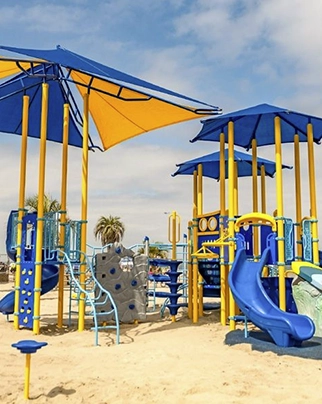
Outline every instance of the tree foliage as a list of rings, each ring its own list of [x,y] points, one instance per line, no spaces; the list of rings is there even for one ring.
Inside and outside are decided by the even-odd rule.
[[[48,194],[44,194],[44,199],[43,210],[44,214],[52,212],[57,212],[61,209],[61,205],[58,200],[54,199],[49,195]],[[38,207],[38,194],[26,198],[25,203],[25,207],[30,210],[32,209],[33,210],[37,211]]]
[[[162,248],[162,243],[157,242],[154,244],[158,244],[161,246],[156,245],[152,246],[149,246],[149,258],[155,258],[166,259],[168,255],[168,250],[163,247]],[[145,252],[145,248],[143,247],[141,248],[140,248],[138,252],[141,254],[144,254]]]
[[[123,238],[125,230],[125,226],[121,221],[120,217],[110,215],[108,216],[101,216],[98,220],[94,229],[94,235],[96,239],[101,241],[102,246],[112,243],[121,242]]]
[[[157,245],[149,246],[149,258],[152,259],[156,258],[163,259],[167,259],[168,257],[168,251],[164,246],[163,248],[162,243],[158,242],[156,242]],[[162,268],[158,268],[160,267],[154,265],[150,265],[149,271],[153,273],[162,273]],[[141,254],[145,254],[145,249],[146,248],[142,247],[137,251]]]

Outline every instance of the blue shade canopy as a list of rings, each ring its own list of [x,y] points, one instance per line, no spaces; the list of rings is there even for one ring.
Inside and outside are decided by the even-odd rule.
[[[32,58],[41,59],[48,61],[70,69],[76,70],[98,76],[119,81],[150,90],[187,100],[203,105],[206,105],[219,110],[219,108],[190,97],[184,95],[151,83],[102,64],[66,49],[61,47],[58,45],[56,49],[46,50],[20,48],[5,46],[0,46],[0,49],[32,57]]]
[[[0,85],[0,131],[6,133],[12,133],[21,135],[22,129],[22,108],[23,100],[22,95],[29,95],[29,125],[28,136],[39,139],[41,116],[41,106],[43,77],[41,75],[43,72],[43,66],[38,66],[34,68],[32,76],[22,72],[12,79],[5,82]],[[48,140],[62,143],[63,114],[62,105],[69,100],[67,94],[68,88],[63,86],[63,83],[50,77],[51,76],[56,77],[55,66],[45,66],[48,83],[51,89],[48,93],[48,107],[47,138]],[[81,124],[81,115],[76,106],[71,105],[70,112],[69,129],[69,144],[78,147],[82,147],[82,135],[77,124],[77,118]],[[90,146],[94,146],[90,137]],[[72,98],[68,101],[71,104]]]
[[[39,137],[40,121],[41,91],[42,83],[46,82],[49,86],[48,126],[48,140],[61,142],[63,104],[67,102],[70,106],[70,137],[69,144],[82,148],[82,100],[85,95],[89,95],[89,114],[97,130],[101,143],[95,141],[90,137],[88,147],[96,147],[105,150],[121,142],[144,133],[170,125],[210,115],[215,115],[221,112],[219,108],[153,84],[99,63],[60,47],[52,50],[23,49],[0,45],[0,49],[22,55],[14,58],[0,56],[0,79],[10,81],[0,82],[0,132],[21,134],[21,117],[22,95],[27,94],[30,98],[31,109],[29,115],[30,129],[30,136]],[[180,102],[159,97],[160,94],[178,98]],[[192,101],[200,105],[196,106],[187,105],[187,101]],[[13,113],[8,122],[6,117]]]
[[[220,174],[220,151],[196,158],[177,165],[178,169],[172,176],[183,175],[192,175],[197,169],[199,164],[201,164],[203,176],[219,180]],[[252,176],[252,156],[249,154],[240,152],[235,150],[234,153],[234,161],[237,162],[238,177]],[[261,166],[265,166],[265,174],[270,177],[273,177],[275,173],[275,162],[263,158],[257,157],[257,174],[261,175]],[[225,178],[228,178],[228,148],[225,151]],[[283,168],[292,169],[292,166],[283,165]]]
[[[301,142],[307,142],[306,132],[308,123],[313,124],[313,134],[315,143],[320,143],[322,136],[322,118],[320,118],[266,104],[261,104],[256,106],[212,118],[202,121],[203,127],[197,136],[190,141],[195,142],[199,140],[210,141],[219,141],[221,132],[225,134],[225,141],[228,142],[228,124],[230,121],[234,122],[234,144],[247,149],[251,148],[252,139],[257,139],[257,145],[260,146],[275,144],[274,119],[277,115],[281,120],[281,135],[282,143],[289,143],[294,142],[294,135],[298,134]]]

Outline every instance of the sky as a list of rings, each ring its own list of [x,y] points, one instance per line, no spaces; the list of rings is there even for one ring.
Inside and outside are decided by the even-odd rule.
[[[219,107],[226,113],[263,103],[270,104],[322,117],[322,4],[320,0],[129,0],[44,0],[14,0],[0,3],[0,45],[30,48],[51,49],[58,45],[97,61],[143,79]],[[220,146],[214,142],[189,142],[202,128],[200,120],[196,120],[171,126],[142,135],[115,146],[103,153],[89,153],[89,170],[88,244],[100,245],[94,238],[93,230],[99,217],[111,215],[120,217],[125,226],[124,246],[128,247],[141,242],[147,235],[151,242],[168,242],[168,212],[176,211],[181,218],[181,234],[186,233],[187,224],[192,216],[192,178],[188,176],[171,177],[179,163],[218,150]],[[11,209],[16,209],[18,204],[20,151],[20,136],[0,134],[1,162],[0,179],[2,186],[0,209],[0,254],[5,253],[6,222]],[[68,214],[73,220],[81,219],[81,150],[70,147],[70,159],[68,171]],[[56,199],[60,199],[61,145],[47,143],[46,192]],[[30,139],[28,150],[26,196],[38,193],[39,141]],[[204,211],[219,210],[219,183],[204,179]],[[284,192],[285,215],[291,217],[294,213],[294,171],[284,173]],[[301,145],[302,191],[303,216],[309,216],[309,201],[306,145]],[[239,213],[251,212],[251,179],[239,179]],[[275,180],[267,179],[269,214],[276,210]],[[293,165],[293,145],[283,145],[283,163]],[[258,156],[274,159],[274,147],[263,147],[258,150]],[[321,146],[315,146],[316,174],[321,175],[318,154]],[[322,209],[321,186],[317,180],[318,211]]]

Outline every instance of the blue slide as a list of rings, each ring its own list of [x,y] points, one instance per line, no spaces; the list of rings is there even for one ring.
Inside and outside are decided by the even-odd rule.
[[[314,334],[315,330],[315,326],[313,322],[308,316],[285,312],[278,308],[272,301],[267,294],[261,282],[261,274],[264,267],[268,260],[271,251],[267,248],[263,253],[260,261],[256,262],[247,260],[246,252],[243,248],[238,250],[228,278],[230,288],[237,304],[244,314],[254,325],[267,332],[278,346],[285,347],[299,346],[302,342],[311,338]]]
[[[58,282],[59,270],[58,266],[50,264],[42,264],[42,280],[41,289],[42,287],[41,293],[42,295],[50,291],[56,286]],[[14,296],[15,292],[11,291],[0,300],[0,313],[7,314],[14,314]]]

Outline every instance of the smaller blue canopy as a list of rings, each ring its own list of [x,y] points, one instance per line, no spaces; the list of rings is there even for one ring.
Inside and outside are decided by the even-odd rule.
[[[219,151],[196,158],[177,165],[178,169],[172,176],[183,175],[192,175],[195,170],[197,170],[199,164],[201,164],[203,169],[203,176],[219,180],[220,174],[220,152]],[[234,159],[237,163],[238,177],[252,176],[252,157],[249,153],[244,153],[234,150]],[[261,171],[261,166],[265,166],[265,174],[270,177],[273,177],[275,173],[275,162],[263,158],[257,157],[257,174],[260,175]],[[225,178],[228,178],[228,148],[225,151]],[[283,168],[292,169],[292,166],[283,165]]]
[[[219,141],[221,132],[225,134],[225,140],[228,144],[228,124],[230,121],[234,122],[234,144],[247,149],[251,148],[252,139],[257,139],[257,145],[260,146],[275,144],[274,118],[277,116],[281,118],[281,129],[282,143],[290,143],[294,142],[294,135],[298,133],[300,142],[307,142],[307,124],[311,123],[313,126],[313,134],[315,143],[320,143],[322,136],[322,118],[317,117],[266,104],[261,104],[256,106],[233,112],[216,117],[201,121],[203,126],[199,134],[190,141],[195,142],[200,140],[209,141]]]

